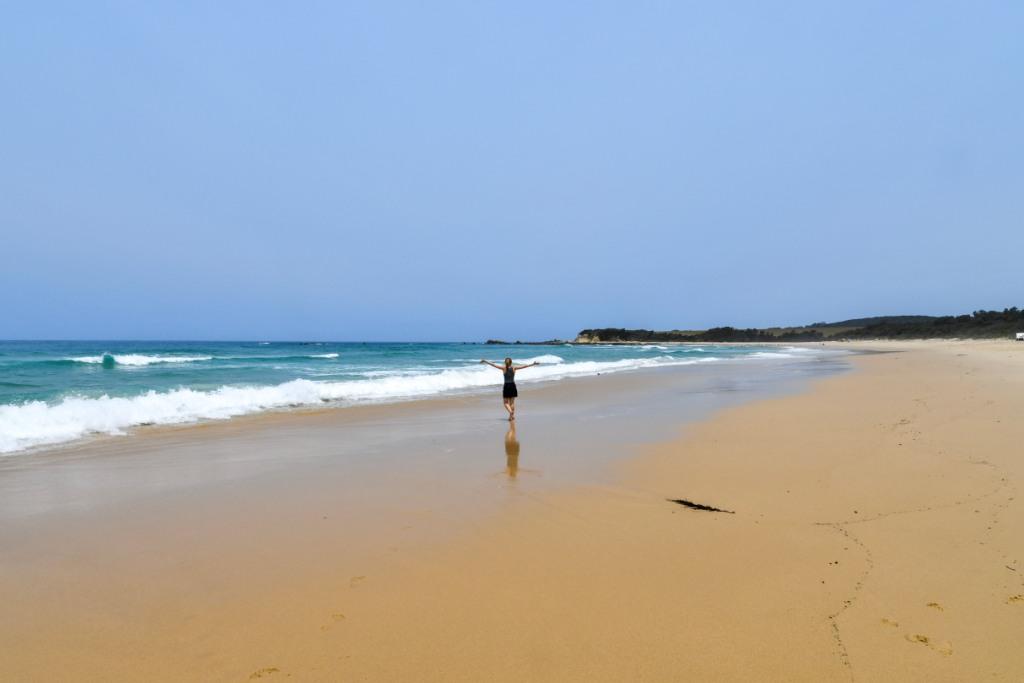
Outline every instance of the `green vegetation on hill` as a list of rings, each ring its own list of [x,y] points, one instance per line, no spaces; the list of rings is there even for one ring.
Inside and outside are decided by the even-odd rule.
[[[872,325],[885,323],[892,324],[900,324],[923,323],[936,319],[936,316],[912,315],[905,316],[882,316],[852,319],[838,322],[828,323],[815,323],[808,326],[817,328],[828,327],[854,327],[858,328]]]
[[[856,339],[987,338],[1013,337],[1016,332],[1024,331],[1024,312],[1016,307],[997,311],[976,311],[971,314],[956,316],[886,316],[854,319],[830,323],[815,323],[800,327],[756,328],[740,329],[726,326],[700,331],[659,331],[617,328],[599,328],[582,330],[577,337],[577,343],[613,342],[660,342],[671,341],[694,342],[784,342]]]
[[[942,316],[919,321],[899,322],[882,321],[866,325],[846,333],[848,338],[986,338],[1013,337],[1016,332],[1024,331],[1024,311],[1014,307],[1001,311],[988,311],[980,310],[970,314],[955,316]]]
[[[704,342],[748,342],[771,341],[811,341],[823,338],[820,332],[811,330],[803,331],[788,330],[782,331],[749,328],[741,329],[730,327],[720,327],[702,331],[685,332],[667,331],[633,330],[618,328],[589,329],[581,331],[576,339],[576,343],[599,342],[656,342],[669,341]]]

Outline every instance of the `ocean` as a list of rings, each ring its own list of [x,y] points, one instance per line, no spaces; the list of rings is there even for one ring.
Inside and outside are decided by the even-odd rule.
[[[492,391],[502,383],[501,372],[478,362],[482,357],[499,363],[508,355],[518,364],[541,363],[516,375],[520,386],[596,374],[705,363],[769,362],[811,357],[819,352],[804,347],[652,344],[642,345],[488,345],[471,343],[276,342],[0,341],[0,454],[13,454],[41,447],[67,443],[98,434],[117,435],[145,425],[180,424],[223,419],[265,411],[397,401],[459,393]]]

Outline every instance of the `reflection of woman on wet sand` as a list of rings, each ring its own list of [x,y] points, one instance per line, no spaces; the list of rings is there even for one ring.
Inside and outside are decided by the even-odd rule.
[[[516,431],[516,423],[512,421],[509,426],[504,438],[504,447],[506,458],[506,468],[504,472],[508,479],[513,481],[517,480],[517,475],[526,474],[540,475],[542,471],[533,469],[519,468],[520,444],[517,438]]]
[[[489,365],[503,372],[504,376],[503,398],[504,406],[508,413],[510,422],[515,419],[515,400],[518,394],[515,382],[515,372],[529,367],[540,365],[539,361],[527,365],[517,366],[513,366],[511,358],[506,357],[504,361],[504,367],[492,362],[482,359],[480,363]]]
[[[506,472],[510,478],[515,478],[518,471],[518,462],[520,450],[520,445],[516,437],[515,422],[510,422],[509,428],[505,436],[505,451],[507,460],[506,465]]]

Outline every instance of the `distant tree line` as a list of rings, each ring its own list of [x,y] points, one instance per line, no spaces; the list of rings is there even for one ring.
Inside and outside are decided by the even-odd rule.
[[[815,323],[804,327],[763,329],[751,328],[717,327],[702,331],[660,331],[618,328],[596,328],[581,330],[578,340],[614,342],[784,342],[832,340],[846,338],[855,339],[986,338],[1013,337],[1016,332],[1024,332],[1024,311],[1014,306],[1000,311],[979,310],[972,313],[958,316],[884,316],[851,320],[834,323]]]
[[[869,324],[859,328],[845,331],[844,336],[850,338],[987,338],[1012,337],[1016,332],[1024,331],[1024,311],[1012,306],[1001,311],[980,310],[964,315],[935,317],[925,321],[900,323],[884,322]]]
[[[812,341],[824,339],[824,335],[817,330],[803,329],[782,332],[753,328],[740,329],[727,326],[697,332],[657,331],[638,329],[610,328],[599,328],[582,330],[579,334],[579,338],[596,339],[605,342],[747,342]]]

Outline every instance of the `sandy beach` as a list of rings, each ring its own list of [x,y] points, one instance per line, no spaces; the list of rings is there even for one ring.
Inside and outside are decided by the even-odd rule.
[[[584,378],[537,389],[522,404],[517,432],[510,435],[496,400],[471,397],[253,418],[106,440],[0,462],[0,601],[0,680],[619,681],[947,681],[1024,679],[1024,505],[1017,492],[1024,478],[1024,345],[1011,342],[868,342],[839,347],[864,352],[800,378],[664,371]],[[720,512],[688,508],[672,498],[717,508]]]

